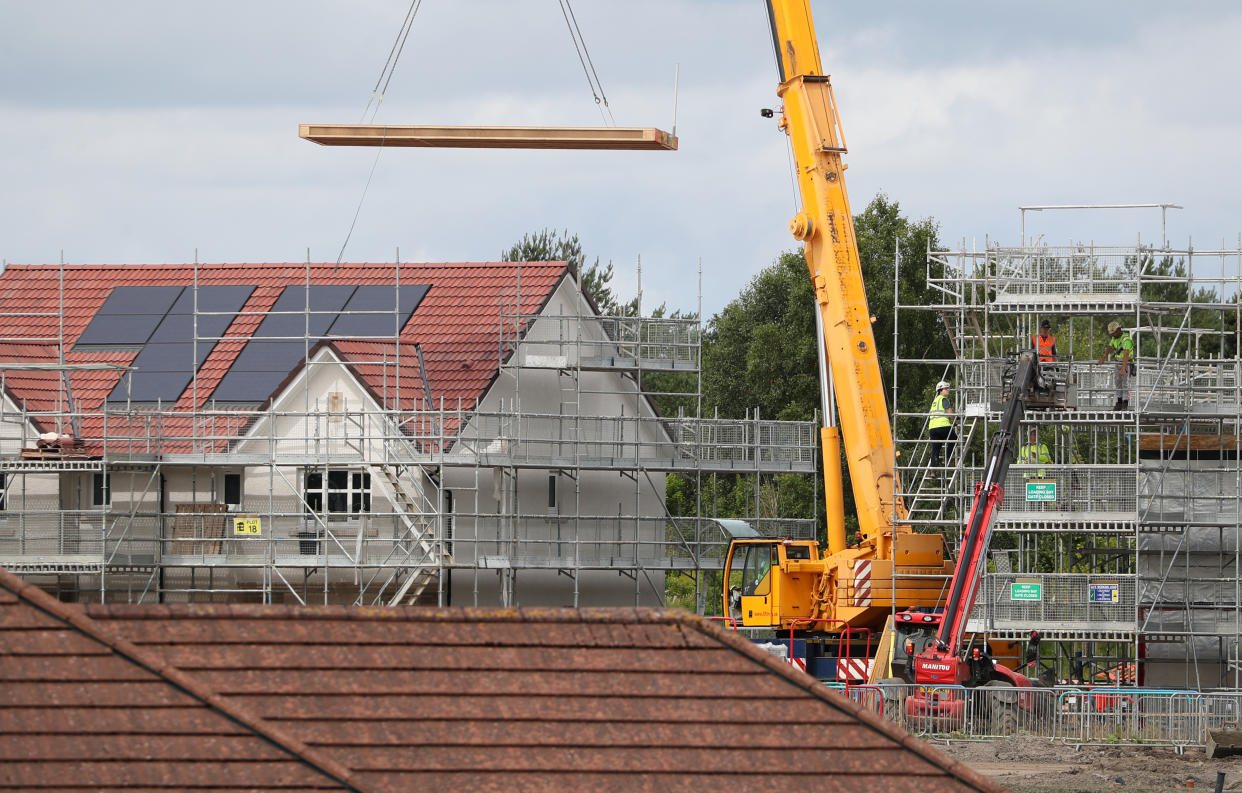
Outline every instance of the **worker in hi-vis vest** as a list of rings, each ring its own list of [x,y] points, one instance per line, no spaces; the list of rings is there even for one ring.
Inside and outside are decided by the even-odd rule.
[[[1040,465],[1051,464],[1053,460],[1048,446],[1038,440],[1038,428],[1033,427],[1029,429],[1027,442],[1020,447],[1018,457],[1018,463],[1025,465]],[[1047,475],[1045,470],[1040,467],[1033,475],[1039,478],[1043,478]],[[1032,472],[1024,472],[1024,478],[1031,478]]]
[[[1111,360],[1116,366],[1113,376],[1116,393],[1116,402],[1111,410],[1128,410],[1130,379],[1134,371],[1135,346],[1132,338],[1124,332],[1118,322],[1112,320],[1107,327],[1109,338],[1104,354],[1096,362],[1102,365],[1106,359]]]
[[[945,442],[955,440],[956,436],[953,426],[953,409],[949,402],[950,383],[942,380],[936,384],[936,395],[933,399],[929,413],[929,435],[932,440],[930,466],[934,468],[939,466],[942,447]],[[946,463],[948,457],[946,453]]]
[[[1032,347],[1037,353],[1039,361],[1044,362],[1054,361],[1057,355],[1056,342],[1056,337],[1051,334],[1051,323],[1047,318],[1040,322],[1038,334],[1031,337]]]

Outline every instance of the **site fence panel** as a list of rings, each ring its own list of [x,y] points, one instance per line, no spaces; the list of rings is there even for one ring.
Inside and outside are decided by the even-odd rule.
[[[1213,692],[1200,694],[1200,710],[1202,719],[1201,730],[1202,734],[1200,742],[1206,743],[1206,734],[1208,730],[1235,730],[1242,729],[1240,722],[1239,715],[1242,710],[1242,693],[1228,692]]]
[[[833,688],[847,698],[861,706],[865,709],[879,716],[886,716],[886,697],[887,693],[884,688],[878,685],[850,685],[843,683],[826,683],[829,687]]]
[[[958,686],[923,686],[885,683],[873,686],[844,687],[841,693],[916,735],[935,739],[986,740],[1021,734],[1042,737],[1072,745],[1154,745],[1181,748],[1204,745],[1208,729],[1237,727],[1242,694],[1126,688],[1018,688],[997,685],[969,688]],[[876,706],[874,689],[880,691],[882,704]]]
[[[922,686],[898,684],[880,684],[885,698],[882,715],[918,736],[961,739],[990,739],[1021,733],[1043,735],[1052,732],[1055,713],[1056,693],[1053,689],[1038,688],[1019,689],[1009,686],[987,686],[979,688],[967,688],[960,686]]]
[[[1057,738],[1071,744],[1150,744],[1180,747],[1202,744],[1203,705],[1199,692],[1171,690],[1146,690],[1122,688],[1095,688],[1089,690],[1077,689],[1063,690],[1058,696],[1058,711],[1061,731]]]

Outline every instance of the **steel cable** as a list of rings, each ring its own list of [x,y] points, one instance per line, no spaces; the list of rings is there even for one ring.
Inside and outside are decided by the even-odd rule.
[[[600,108],[601,115],[606,123],[616,126],[607,98],[588,50],[585,40],[582,35],[572,8],[571,0],[558,0],[580,62],[582,66],[595,102]]]
[[[399,58],[400,51],[403,47],[422,0],[412,0],[395,39],[375,85],[360,117],[360,121],[365,120],[367,111],[375,100],[378,92],[382,104],[383,93],[379,93],[381,83],[383,83],[385,92],[388,86],[384,79],[386,73],[391,80],[390,65],[395,69],[394,54]]]

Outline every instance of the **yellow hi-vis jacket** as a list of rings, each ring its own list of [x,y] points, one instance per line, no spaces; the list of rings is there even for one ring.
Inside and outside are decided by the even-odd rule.
[[[1051,464],[1053,461],[1048,447],[1045,443],[1029,444],[1030,443],[1020,446],[1018,461],[1021,464]],[[1047,474],[1044,469],[1040,469],[1034,473],[1035,475],[1042,478]],[[1030,475],[1028,471],[1027,476]]]
[[[943,395],[938,394],[933,400],[930,410],[929,428],[933,429],[941,427],[951,426],[952,422],[949,411],[948,397]]]

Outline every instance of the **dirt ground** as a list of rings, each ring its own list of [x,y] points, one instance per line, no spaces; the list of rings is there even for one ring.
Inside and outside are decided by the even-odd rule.
[[[1123,747],[1084,747],[1079,749],[1040,738],[1017,736],[993,742],[955,742],[931,741],[932,745],[1017,793],[1097,793],[1105,790],[1115,793],[1120,789],[1141,793],[1191,787],[1209,793],[1214,790],[1218,771],[1225,772],[1224,791],[1242,791],[1242,756],[1208,759],[1202,749],[1189,748],[1181,755],[1167,748]]]

